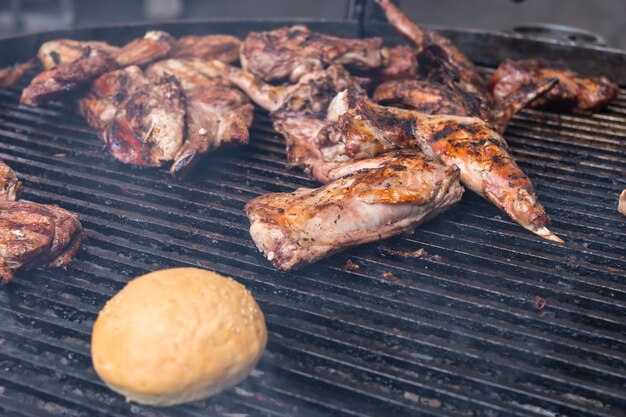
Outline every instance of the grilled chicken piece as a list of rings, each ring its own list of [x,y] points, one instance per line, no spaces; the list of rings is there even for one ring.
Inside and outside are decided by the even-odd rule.
[[[335,181],[318,189],[301,188],[292,193],[280,193],[264,195],[249,202],[245,209],[251,222],[250,233],[258,248],[275,267],[285,271],[306,265],[353,246],[387,238],[409,230],[441,213],[459,201],[464,191],[458,181],[458,168],[446,167],[439,162],[412,151],[387,154],[376,165]]]
[[[27,88],[22,91],[21,103],[31,106],[35,106],[63,92],[71,91],[100,76],[117,68],[133,65],[143,65],[167,56],[173,48],[175,41],[169,34],[162,32],[147,32],[144,38],[134,40],[120,49],[113,55],[103,50],[87,48],[84,55],[78,59],[67,63],[61,64],[52,69],[44,71],[35,77]]]
[[[68,39],[59,39],[43,43],[38,52],[38,58],[45,70],[49,70],[61,65],[68,64],[91,54],[91,51],[96,51],[108,53],[109,55],[114,56],[119,52],[120,48],[101,41],[80,41]]]
[[[382,43],[382,38],[354,39],[348,39],[335,37],[311,31],[304,26],[300,26],[286,27],[266,32],[251,32],[244,41],[241,49],[240,60],[244,69],[257,76],[264,81],[276,81],[288,79],[295,83],[304,75],[322,69],[331,64],[338,64],[357,69],[372,69],[379,68],[382,63],[381,47]]]
[[[18,199],[22,184],[21,184],[12,168],[11,168],[0,159],[0,202],[7,201],[14,201]]]
[[[84,233],[77,216],[55,205],[46,205],[24,202],[5,201],[0,203],[0,286],[12,280],[16,271],[21,268],[52,267],[66,268],[80,247],[84,238]]]
[[[153,78],[145,76],[138,66],[131,66],[124,69],[113,71],[102,76],[94,82],[90,91],[78,104],[79,111],[89,123],[100,131],[100,136],[105,142],[110,153],[123,163],[148,166],[160,166],[163,161],[173,160],[181,147],[183,142],[185,108],[182,89],[176,79],[171,76]]]
[[[175,156],[175,161],[170,170],[171,174],[177,178],[185,176],[196,163],[208,152],[216,149],[224,144],[247,144],[249,139],[249,130],[253,117],[253,107],[248,98],[240,91],[232,87],[228,77],[229,67],[217,60],[207,61],[196,59],[171,59],[152,64],[145,72],[150,76],[170,75],[177,78],[183,87],[186,106],[186,130],[184,143]]]
[[[538,200],[530,180],[517,165],[510,155],[504,138],[483,121],[476,118],[442,115],[428,115],[414,111],[381,106],[347,92],[342,92],[335,97],[328,110],[329,125],[324,136],[318,136],[318,146],[325,162],[339,162],[343,160],[370,158],[398,148],[424,147],[424,141],[428,142],[432,148],[448,166],[457,165],[461,171],[461,182],[473,191],[487,199],[504,211],[515,221],[525,228],[546,239],[558,242],[563,241],[548,230],[549,219]]]
[[[488,123],[501,133],[505,131],[512,116],[532,102],[549,91],[558,83],[558,78],[546,79],[544,84],[525,86],[517,89],[499,100],[490,101],[488,106],[479,95],[465,91],[452,83],[446,84],[434,81],[420,80],[397,80],[385,82],[377,87],[373,94],[374,101],[387,105],[404,107],[428,114],[439,114],[477,117]]]
[[[239,53],[241,45],[241,41],[236,37],[228,35],[217,34],[215,35],[193,36],[182,37],[178,40],[170,56],[177,59],[184,58],[198,58],[204,60],[218,60],[227,63],[236,63],[239,59]]]
[[[289,165],[304,168],[307,172],[320,161],[321,155],[315,143],[315,138],[326,125],[326,118],[328,106],[335,95],[340,91],[347,89],[362,97],[365,93],[357,81],[350,77],[346,70],[339,66],[331,65],[326,70],[314,71],[303,76],[297,84],[285,86],[273,86],[265,83],[251,74],[243,70],[231,67],[229,73],[229,77],[232,83],[244,91],[256,104],[270,112],[275,130],[284,135],[286,141]]]
[[[0,70],[0,90],[9,88],[18,82],[25,74],[36,66],[34,60],[29,61],[24,63],[14,65]]]
[[[552,78],[558,79],[558,85],[540,98],[531,103],[531,107],[549,107],[581,113],[595,111],[601,109],[617,96],[619,89],[618,85],[609,81],[606,77],[588,77],[582,76],[567,68],[563,62],[552,62],[539,59],[529,59],[518,61],[507,60],[501,63],[489,82],[489,86],[493,95],[497,98],[505,98],[521,88],[538,85]]]
[[[626,216],[626,189],[624,190],[623,190],[619,198],[618,205],[618,211],[625,216]]]

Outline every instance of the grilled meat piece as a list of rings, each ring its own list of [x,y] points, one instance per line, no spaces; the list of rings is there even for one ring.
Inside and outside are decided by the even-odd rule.
[[[581,113],[595,111],[601,109],[617,96],[619,89],[618,85],[611,82],[605,77],[584,77],[567,68],[563,62],[552,62],[540,59],[529,59],[518,61],[507,60],[501,63],[489,82],[489,86],[493,95],[497,98],[504,99],[519,89],[539,85],[549,79],[554,78],[559,80],[558,84],[546,94],[531,103],[531,107],[549,107]]]
[[[412,151],[388,154],[380,159],[375,167],[362,170],[317,189],[299,189],[292,193],[280,193],[264,195],[249,202],[245,209],[251,222],[250,233],[258,248],[276,268],[283,270],[298,268],[353,246],[387,238],[409,230],[441,213],[459,201],[464,191],[458,181],[458,168],[446,167],[439,162]]]
[[[504,211],[515,221],[528,230],[546,239],[558,242],[563,241],[548,230],[549,219],[538,200],[530,180],[517,165],[510,155],[504,138],[483,121],[476,118],[442,115],[428,115],[414,111],[381,106],[346,91],[337,95],[329,107],[329,124],[324,136],[318,136],[317,144],[326,163],[350,159],[365,159],[400,148],[424,147],[424,141],[428,142],[432,148],[447,165],[457,165],[461,171],[461,182],[473,191],[487,199]]]
[[[308,171],[320,160],[321,156],[314,139],[326,125],[326,118],[328,106],[335,95],[340,91],[347,89],[360,96],[366,95],[359,83],[350,77],[346,70],[339,66],[330,65],[326,70],[314,71],[303,76],[296,85],[274,86],[265,83],[248,72],[235,68],[230,69],[229,76],[234,85],[242,89],[256,104],[270,112],[275,130],[284,135],[286,141],[289,165],[303,168]]]
[[[175,156],[175,161],[170,170],[171,174],[178,178],[185,176],[196,163],[208,152],[216,149],[223,144],[247,144],[253,116],[253,107],[248,98],[240,91],[232,87],[228,78],[229,67],[217,60],[207,61],[196,59],[171,59],[152,64],[145,72],[150,76],[160,76],[168,74],[177,78],[183,87],[186,106],[186,130],[184,143]]]
[[[68,39],[59,39],[43,43],[38,52],[38,58],[45,70],[49,70],[61,65],[68,64],[82,58],[90,55],[92,51],[96,51],[108,53],[109,55],[114,56],[119,52],[120,48],[101,41],[80,41]]]
[[[22,91],[21,103],[31,106],[35,106],[63,92],[71,91],[100,76],[117,68],[133,65],[143,65],[167,56],[171,51],[176,40],[168,34],[163,32],[147,32],[144,38],[134,40],[120,49],[113,55],[103,50],[87,48],[83,56],[73,61],[61,64],[52,69],[42,72],[33,79],[29,86]]]
[[[0,286],[12,280],[15,273],[19,268],[54,267],[66,268],[70,263],[73,257],[80,247],[84,238],[84,233],[81,225],[76,215],[55,205],[44,205],[35,203],[6,201],[0,203],[0,279]]]
[[[18,82],[25,74],[36,66],[34,60],[29,61],[24,63],[14,65],[0,70],[0,90],[9,88]]]
[[[406,45],[399,45],[392,48],[382,48],[381,52],[383,59],[383,64],[378,71],[377,76],[378,79],[384,81],[404,79],[413,79],[418,74],[418,65],[416,51],[412,48]]]
[[[434,81],[420,80],[397,80],[385,82],[377,87],[373,94],[374,101],[387,105],[404,107],[428,114],[439,114],[477,117],[488,123],[501,133],[505,131],[512,116],[521,110],[534,100],[551,90],[558,82],[557,78],[547,79],[544,84],[525,86],[519,88],[500,100],[495,100],[486,105],[479,94],[466,92],[453,83],[446,84]]]
[[[626,216],[626,189],[624,190],[623,190],[619,198],[618,205],[618,211],[625,216]]]
[[[179,59],[184,58],[198,58],[204,60],[211,60],[215,59],[227,63],[236,63],[239,59],[239,53],[241,45],[241,41],[237,38],[229,35],[215,34],[216,35],[193,36],[188,36],[180,38],[176,43],[174,49],[170,55],[173,58]]]
[[[176,79],[171,76],[153,78],[145,76],[139,67],[132,66],[121,70],[113,71],[104,75],[95,81],[89,93],[79,101],[79,111],[91,125],[97,128],[111,155],[123,163],[148,166],[160,166],[163,161],[173,160],[183,143],[185,109],[182,89]]]
[[[14,201],[18,199],[21,188],[21,184],[12,168],[11,168],[0,159],[0,202],[7,201]]]
[[[240,60],[244,69],[257,76],[264,81],[276,81],[288,79],[296,83],[303,75],[322,69],[331,64],[340,64],[349,68],[366,69],[380,68],[382,61],[381,49],[382,43],[382,38],[356,39],[348,39],[335,37],[311,31],[304,26],[299,25],[291,27],[286,27],[266,32],[251,32],[244,41],[241,49]]]

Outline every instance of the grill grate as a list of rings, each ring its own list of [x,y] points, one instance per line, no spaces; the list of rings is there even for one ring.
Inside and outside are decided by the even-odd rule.
[[[204,170],[183,184],[170,179],[166,171],[125,167],[107,157],[95,135],[69,107],[57,102],[38,110],[18,106],[19,88],[0,93],[0,157],[16,170],[25,184],[24,199],[58,204],[79,214],[89,238],[69,271],[25,271],[0,292],[0,410],[2,416],[263,416],[332,415],[359,416],[420,414],[438,416],[621,416],[626,412],[626,284],[626,228],[616,208],[618,194],[626,185],[626,90],[606,112],[592,116],[563,115],[527,110],[515,118],[505,136],[522,168],[530,175],[553,222],[554,231],[568,242],[565,246],[540,240],[510,221],[494,207],[468,192],[460,205],[410,234],[348,251],[300,271],[285,274],[274,271],[260,255],[248,235],[243,205],[257,195],[316,185],[300,172],[286,169],[283,141],[272,129],[267,114],[257,113],[250,146],[211,154]],[[130,405],[104,387],[91,368],[89,344],[91,326],[101,306],[132,277],[159,268],[187,265],[206,267],[234,277],[251,289],[265,313],[270,331],[269,347],[253,375],[239,386],[209,400],[165,410]],[[423,247],[431,257],[411,260],[393,254],[394,250],[416,250]],[[343,268],[348,259],[361,266],[355,272]]]

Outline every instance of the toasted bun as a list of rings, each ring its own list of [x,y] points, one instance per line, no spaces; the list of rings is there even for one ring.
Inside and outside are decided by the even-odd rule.
[[[93,330],[91,352],[94,367],[97,373],[111,389],[138,403],[159,406],[167,406],[204,398],[237,384],[246,377],[260,358],[267,341],[267,334],[264,316],[249,291],[242,285],[233,280],[208,271],[192,268],[179,268],[159,271],[144,275],[132,281],[108,302],[98,316]]]

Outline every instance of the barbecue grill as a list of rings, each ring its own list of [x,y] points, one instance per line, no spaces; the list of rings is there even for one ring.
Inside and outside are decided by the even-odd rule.
[[[215,152],[186,182],[175,182],[165,170],[133,168],[110,159],[93,131],[74,112],[71,103],[54,102],[37,109],[17,105],[22,84],[0,94],[0,157],[15,169],[24,183],[24,199],[45,203],[56,203],[79,214],[89,238],[68,271],[40,270],[20,272],[13,282],[0,290],[0,416],[144,416],[155,417],[230,416],[384,416],[415,415],[452,416],[622,416],[626,414],[626,219],[616,211],[618,194],[626,187],[626,90],[602,113],[586,116],[526,110],[514,118],[505,135],[520,166],[530,175],[564,245],[542,240],[518,226],[490,204],[468,191],[459,205],[410,234],[353,249],[296,272],[277,273],[258,251],[249,235],[243,204],[261,194],[317,186],[300,171],[287,169],[283,139],[273,131],[267,114],[257,111],[249,146]],[[254,373],[240,385],[206,401],[161,410],[130,404],[104,386],[92,369],[89,352],[91,327],[101,306],[131,278],[155,269],[197,265],[235,278],[250,288],[266,315],[270,344]],[[616,50],[476,31],[444,30],[464,52],[488,71],[502,59],[538,56],[565,60],[573,69],[590,74],[604,74],[626,87],[626,53]],[[267,30],[296,22],[224,20],[116,27],[50,33],[0,40],[1,65],[29,59],[44,40],[57,38],[98,39],[121,44],[155,27],[175,34],[229,33],[243,37],[250,31]],[[314,30],[342,36],[383,35],[391,43],[399,40],[389,25],[380,23],[361,25],[355,21],[300,21]],[[423,248],[427,255],[416,259],[397,254]],[[348,259],[359,268],[345,266]]]

